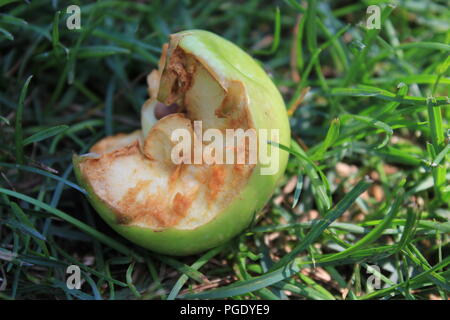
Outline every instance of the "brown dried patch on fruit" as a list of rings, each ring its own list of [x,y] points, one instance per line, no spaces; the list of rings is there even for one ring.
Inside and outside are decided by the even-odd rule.
[[[183,171],[184,170],[182,169],[187,167],[183,164],[179,164],[181,165],[177,165],[169,177],[168,184],[169,190],[172,190],[175,186],[178,180],[179,181],[180,179]]]
[[[192,79],[192,75],[195,71],[195,65],[191,62],[193,58],[188,56],[180,47],[176,47],[170,55],[169,59],[165,64],[160,83],[160,88],[158,96],[158,99],[166,104],[171,104],[175,102],[181,104],[184,98],[184,95],[191,85]]]
[[[210,170],[210,178],[208,184],[209,193],[208,194],[208,200],[210,201],[214,201],[217,197],[219,193],[223,188],[225,183],[226,173],[226,167],[223,165],[214,165]]]
[[[188,212],[190,208],[191,207],[196,195],[196,192],[193,192],[189,195],[184,195],[179,192],[177,192],[172,202],[172,208],[171,221],[172,225],[177,223],[178,221],[187,216]]]
[[[164,210],[165,204],[164,197],[160,197],[157,201],[155,196],[148,196],[144,199],[140,199],[146,192],[151,184],[151,180],[141,180],[133,187],[129,188],[125,194],[120,200],[117,204],[118,210],[126,214],[129,218],[129,222],[141,220],[145,217],[158,215]]]
[[[82,175],[86,178],[95,192],[104,202],[113,207],[117,199],[113,193],[114,186],[109,185],[106,179],[116,160],[124,158],[137,158],[141,161],[145,161],[144,160],[140,151],[138,140],[132,143],[119,149],[108,152],[98,157],[85,157],[79,164]],[[96,147],[97,151],[104,151],[101,146],[93,146],[93,150]],[[119,212],[123,212],[120,209]]]
[[[127,224],[135,224],[144,223],[153,226],[158,229],[163,229],[175,226],[184,218],[187,216],[196,196],[195,192],[184,194],[178,191],[174,196],[172,201],[170,201],[170,195],[165,189],[161,188],[155,193],[149,194],[148,189],[152,181],[141,181],[134,187],[129,189],[125,195],[116,206],[117,210],[123,214],[118,215],[118,218],[122,217],[121,222]]]

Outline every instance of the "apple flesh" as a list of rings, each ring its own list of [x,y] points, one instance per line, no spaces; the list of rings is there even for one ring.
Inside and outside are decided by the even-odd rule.
[[[270,197],[283,173],[287,164],[288,154],[282,151],[278,153],[278,170],[272,175],[261,174],[262,163],[250,164],[175,164],[170,155],[177,142],[172,140],[171,133],[176,129],[185,129],[195,141],[203,132],[195,132],[193,122],[202,121],[202,130],[217,129],[224,133],[226,129],[279,129],[279,142],[289,146],[290,131],[286,109],[280,93],[262,68],[246,53],[230,42],[210,32],[199,30],[190,30],[171,35],[169,44],[164,46],[158,69],[151,72],[147,79],[150,99],[144,103],[141,113],[141,130],[128,134],[120,134],[102,139],[92,147],[89,154],[73,157],[75,173],[79,182],[87,191],[88,199],[104,220],[121,235],[135,243],[156,252],[173,255],[189,255],[217,246],[229,240],[247,228]],[[268,145],[269,150],[277,147]]]

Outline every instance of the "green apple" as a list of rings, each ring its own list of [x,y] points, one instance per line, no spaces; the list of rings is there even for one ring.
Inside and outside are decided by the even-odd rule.
[[[250,225],[272,194],[284,172],[289,155],[267,142],[273,140],[289,146],[290,128],[284,102],[278,90],[266,73],[252,57],[230,42],[210,32],[199,30],[189,30],[171,35],[169,44],[164,46],[158,70],[154,70],[147,78],[150,98],[143,106],[141,117],[142,129],[129,134],[120,134],[102,139],[92,147],[89,154],[77,156],[73,159],[76,176],[79,182],[86,190],[91,203],[105,221],[122,236],[141,246],[160,253],[175,255],[190,255],[220,245],[237,235]],[[276,156],[277,165],[274,172],[264,174],[262,169],[272,165],[257,159],[256,163],[174,163],[172,153],[178,142],[174,140],[172,135],[175,129],[182,129],[205,148],[209,142],[199,138],[210,129],[225,133],[229,129],[254,129],[258,136],[258,149],[267,148],[270,156]],[[263,136],[261,130],[278,133],[274,140],[270,134]],[[182,152],[189,159],[197,150],[189,149],[193,152]],[[202,125],[200,131],[194,127],[200,120]],[[249,147],[245,146],[246,156]]]

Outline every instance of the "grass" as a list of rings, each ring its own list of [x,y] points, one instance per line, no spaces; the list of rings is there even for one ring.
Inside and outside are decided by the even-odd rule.
[[[397,7],[386,6],[387,1],[293,1],[103,1],[52,1],[0,1],[0,299],[296,299],[362,300],[367,299],[448,299],[450,288],[449,249],[450,220],[449,123],[450,12],[445,1],[397,1]],[[75,183],[71,162],[72,153],[85,153],[101,137],[120,132],[131,132],[139,127],[140,107],[147,97],[145,77],[157,64],[162,45],[170,33],[191,28],[207,29],[232,40],[260,61],[282,93],[289,113],[292,131],[292,147],[278,146],[291,154],[284,180],[266,207],[259,222],[225,245],[195,256],[176,258],[152,253],[130,243],[116,234],[101,221],[86,200],[83,189]],[[366,8],[373,3],[381,6],[381,29],[368,30],[357,23],[366,19]],[[80,290],[66,288],[66,268],[74,264],[81,267],[83,282]],[[68,30],[66,8],[71,4],[81,5],[81,30]],[[367,280],[374,275],[380,278],[381,288],[375,288]]]

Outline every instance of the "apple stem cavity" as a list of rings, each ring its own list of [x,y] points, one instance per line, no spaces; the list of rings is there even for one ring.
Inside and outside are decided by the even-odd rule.
[[[165,105],[165,104],[161,102],[157,102],[157,103],[154,109],[154,114],[156,119],[159,120],[164,117],[171,114],[180,112],[180,107],[177,103],[173,103],[169,105]]]

